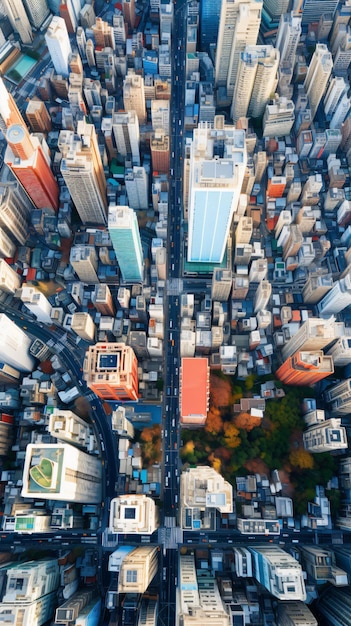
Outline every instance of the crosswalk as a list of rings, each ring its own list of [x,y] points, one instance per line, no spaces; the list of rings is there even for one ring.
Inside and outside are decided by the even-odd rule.
[[[183,533],[182,529],[176,526],[176,521],[174,517],[165,517],[165,526],[158,529],[158,542],[163,545],[164,549],[178,549],[179,545],[183,544]]]
[[[167,280],[166,289],[167,287],[167,292],[168,296],[179,296],[183,291],[183,280],[179,278],[173,278]]]

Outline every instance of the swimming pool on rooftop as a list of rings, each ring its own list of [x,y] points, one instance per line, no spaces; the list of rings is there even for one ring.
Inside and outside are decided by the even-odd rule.
[[[29,72],[34,66],[38,61],[25,54],[21,54],[21,55],[11,67],[6,74],[6,78],[7,78],[16,84],[20,83],[23,79]],[[11,76],[14,70],[19,76],[18,78]]]

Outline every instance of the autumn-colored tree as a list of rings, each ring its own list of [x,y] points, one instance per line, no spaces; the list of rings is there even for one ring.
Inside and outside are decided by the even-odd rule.
[[[222,463],[220,458],[216,457],[214,453],[211,453],[208,458],[208,460],[211,464],[211,465],[219,474],[221,471],[221,467]]]
[[[218,407],[224,407],[228,406],[231,402],[231,386],[229,380],[218,376],[214,374],[211,374],[210,379],[210,392],[211,406]]]
[[[234,423],[237,428],[245,430],[249,433],[252,429],[261,425],[261,420],[259,417],[253,416],[246,412],[240,412],[234,419]]]
[[[152,442],[153,437],[153,433],[151,428],[149,427],[147,427],[143,429],[140,436],[141,441],[147,443]]]
[[[215,408],[216,407],[211,407],[209,412],[207,416],[206,422],[204,427],[205,431],[215,435],[219,434],[223,429],[223,421],[219,409]]]
[[[227,422],[224,425],[224,437],[225,445],[228,447],[233,449],[238,447],[240,445],[241,441],[239,435],[239,431],[233,423]]]
[[[299,448],[299,449],[292,451],[289,456],[289,461],[292,466],[302,469],[312,469],[314,465],[314,460],[312,454],[303,448]]]
[[[193,441],[188,441],[180,450],[181,455],[184,456],[190,455],[194,453],[195,447],[195,445]]]

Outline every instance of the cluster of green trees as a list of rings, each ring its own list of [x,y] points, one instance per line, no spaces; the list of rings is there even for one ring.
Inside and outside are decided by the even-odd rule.
[[[183,463],[194,464],[210,464],[235,486],[235,477],[257,471],[269,471],[283,468],[290,484],[297,513],[306,512],[307,502],[315,498],[315,485],[320,484],[325,486],[335,472],[335,460],[329,453],[312,455],[303,448],[302,433],[305,427],[301,412],[302,398],[314,396],[311,388],[285,388],[285,397],[277,399],[271,399],[266,402],[264,419],[255,418],[244,412],[235,415],[232,404],[244,396],[251,395],[256,386],[262,382],[250,377],[244,382],[211,374],[210,409],[204,429],[195,430],[183,429],[181,434],[183,443],[180,453]]]

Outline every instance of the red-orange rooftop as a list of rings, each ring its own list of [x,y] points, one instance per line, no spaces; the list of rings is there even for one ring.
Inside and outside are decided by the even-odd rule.
[[[201,415],[206,416],[208,409],[209,385],[209,375],[208,360],[205,358],[182,358],[182,365],[181,388],[181,417]]]

